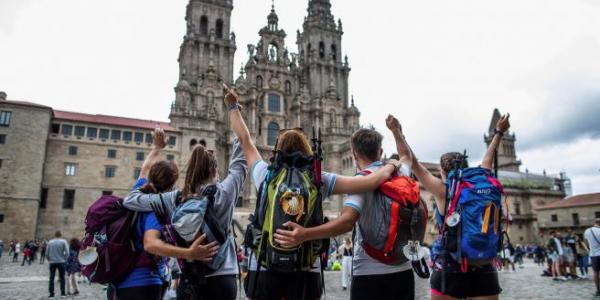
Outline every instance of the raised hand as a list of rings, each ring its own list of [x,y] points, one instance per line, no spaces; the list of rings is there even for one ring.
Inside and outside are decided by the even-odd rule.
[[[397,118],[390,114],[386,119],[386,125],[388,129],[392,131],[397,130],[402,131],[402,128],[400,123]]]
[[[202,246],[202,242],[206,239],[205,233],[195,240],[189,248],[188,247],[189,253],[189,259],[202,261],[207,262],[211,261],[213,256],[218,252],[219,246],[216,241]]]
[[[510,128],[510,121],[509,123],[510,114],[505,114],[507,115],[503,115],[497,122],[496,126],[496,130],[501,132],[504,133]]]
[[[166,136],[163,129],[161,128],[155,128],[154,132],[153,133],[153,146],[156,148],[160,149],[164,149],[166,146]]]
[[[223,87],[226,93],[224,99],[224,101],[227,106],[238,103],[239,101],[239,97],[236,92],[225,84],[223,84]]]

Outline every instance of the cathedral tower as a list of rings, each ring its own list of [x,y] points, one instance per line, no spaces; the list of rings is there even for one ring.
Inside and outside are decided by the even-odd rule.
[[[348,76],[350,70],[347,57],[342,58],[342,38],[343,32],[341,20],[336,23],[331,12],[331,4],[329,0],[310,0],[307,9],[308,14],[303,21],[303,32],[297,31],[297,41],[300,63],[302,67],[302,83],[307,85],[312,95],[325,95],[332,85],[335,87],[337,93],[343,102],[345,107],[349,105],[348,84]]]
[[[232,84],[233,78],[233,68],[234,56],[236,49],[235,34],[230,31],[231,14],[233,7],[232,0],[190,0],[186,12],[186,18],[187,30],[180,48],[179,63],[179,81],[175,87],[176,97],[171,109],[170,117],[172,124],[182,131],[183,135],[181,163],[185,163],[193,146],[200,143],[215,151],[219,156],[220,167],[226,167],[227,149],[229,138],[226,134],[226,110],[222,101],[223,95],[222,83]]]

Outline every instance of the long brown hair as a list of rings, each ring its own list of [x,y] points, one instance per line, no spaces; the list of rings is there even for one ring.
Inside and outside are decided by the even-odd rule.
[[[148,178],[148,182],[140,190],[145,193],[160,193],[171,190],[177,180],[179,175],[179,171],[177,166],[174,162],[170,161],[166,161],[162,160],[153,164],[149,172]]]
[[[307,155],[313,155],[313,152],[310,143],[308,139],[304,133],[298,130],[288,130],[281,133],[278,139],[277,146],[277,150],[287,153],[300,152]]]
[[[217,161],[212,152],[206,150],[204,146],[200,145],[196,145],[192,152],[188,162],[182,195],[184,199],[188,198],[195,193],[197,188],[203,184],[205,184],[215,176],[217,172]]]

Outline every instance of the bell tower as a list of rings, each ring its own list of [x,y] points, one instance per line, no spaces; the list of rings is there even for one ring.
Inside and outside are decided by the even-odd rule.
[[[334,17],[331,12],[331,4],[329,0],[310,0],[307,9],[308,14],[303,21],[303,32],[297,31],[297,42],[299,53],[299,59],[302,70],[303,84],[307,85],[309,90],[312,95],[326,95],[330,86],[335,86],[337,94],[343,101],[344,106],[348,107],[349,102],[348,87],[348,78],[350,69],[347,57],[342,58],[342,39],[343,31],[341,19],[335,22]]]
[[[183,132],[182,161],[187,161],[188,154],[195,144],[203,144],[220,155],[219,160],[221,166],[225,165],[228,141],[226,121],[226,109],[222,101],[223,95],[222,83],[233,84],[233,65],[236,48],[235,34],[230,31],[231,15],[233,8],[233,0],[190,0],[186,9],[186,33],[181,44],[179,58],[179,80],[175,88],[175,100],[171,108],[170,118],[173,125]]]

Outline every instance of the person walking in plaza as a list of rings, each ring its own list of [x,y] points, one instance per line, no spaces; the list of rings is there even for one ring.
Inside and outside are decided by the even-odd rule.
[[[58,271],[59,277],[61,297],[66,296],[65,287],[65,265],[69,257],[69,246],[66,240],[62,238],[62,232],[57,230],[55,233],[55,238],[50,240],[48,244],[47,250],[46,257],[49,263],[49,269],[50,273],[49,282],[49,298],[55,298],[55,288],[54,284],[56,272]]]
[[[0,240],[0,261],[1,261],[4,249],[4,244],[2,240]]]
[[[577,235],[576,238],[576,246],[577,254],[576,252],[578,262],[577,263],[578,266],[581,274],[581,278],[588,278],[588,268],[589,262],[588,264],[589,256],[589,249],[581,235]]]
[[[45,239],[41,242],[40,249],[40,264],[43,264],[45,260],[46,256],[47,242]]]
[[[347,289],[349,282],[352,278],[352,267],[353,249],[353,245],[351,239],[345,236],[343,245],[340,247],[342,254],[342,286],[343,290]]]
[[[79,293],[77,278],[77,275],[81,273],[81,267],[78,256],[79,256],[80,244],[80,240],[76,238],[70,239],[70,243],[69,256],[65,268],[67,275],[66,285],[67,295],[78,295]]]
[[[593,227],[588,228],[584,233],[584,237],[588,244],[589,248],[589,256],[591,257],[592,269],[594,274],[593,278],[596,289],[595,297],[600,297],[600,234],[600,218],[597,218]]]
[[[430,282],[431,288],[431,300],[442,300],[472,298],[491,300],[498,299],[501,289],[496,268],[491,262],[474,265],[468,265],[466,272],[462,272],[462,265],[451,257],[438,257],[443,247],[442,239],[437,239],[432,250],[434,266]],[[413,152],[413,172],[424,187],[433,194],[435,201],[435,214],[442,234],[441,226],[445,223],[448,187],[446,182],[449,174],[454,168],[458,162],[462,162],[461,168],[467,168],[467,161],[461,158],[461,153],[451,152],[441,156],[440,160],[441,178],[434,176],[416,157]],[[494,154],[501,142],[503,136],[510,126],[508,113],[497,121],[494,135],[481,163],[481,169],[492,170],[494,159]]]
[[[27,240],[23,249],[23,258],[21,266],[24,266],[26,262],[29,265],[31,265],[31,259],[32,261],[31,255],[32,257],[32,252],[30,244]]]
[[[13,253],[13,257],[12,262],[18,262],[18,257],[21,251],[21,244],[17,241],[15,244]]]
[[[261,260],[254,253],[250,255],[249,268],[249,273],[246,278],[245,287],[246,294],[251,299],[267,300],[284,298],[288,300],[302,299],[313,300],[321,298],[323,289],[321,273],[321,264],[317,259],[310,270],[303,269],[288,273],[266,268]],[[260,191],[264,181],[268,186],[271,182],[268,177],[270,167],[256,147],[254,143],[241,113],[241,107],[238,102],[239,98],[235,92],[227,87],[227,93],[224,100],[229,110],[229,118],[230,124],[240,141],[256,190]],[[325,172],[318,173],[312,168],[313,176],[321,178],[319,195],[324,199],[334,194],[358,193],[374,190],[389,177],[396,167],[392,165],[385,165],[379,164],[380,171],[368,176],[347,177]],[[281,130],[278,135],[275,150],[283,155],[299,155],[312,157],[314,153],[307,137],[299,128],[289,130]],[[317,239],[328,238],[339,234],[327,234]],[[354,224],[352,220],[348,229],[340,233],[348,232]],[[335,221],[320,226],[332,226]],[[266,197],[262,199],[268,203],[271,199]],[[275,232],[271,232],[272,236],[276,237]],[[289,226],[300,226],[295,223]],[[307,196],[315,196],[313,193]],[[282,247],[288,247],[280,243]],[[312,188],[317,186],[307,187]]]

